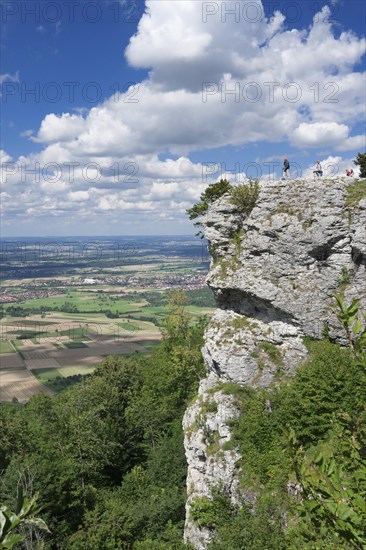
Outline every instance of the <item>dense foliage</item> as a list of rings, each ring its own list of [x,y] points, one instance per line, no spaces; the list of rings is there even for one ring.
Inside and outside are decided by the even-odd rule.
[[[188,215],[191,220],[204,215],[207,211],[210,205],[214,202],[219,198],[225,194],[231,192],[233,186],[225,179],[220,179],[220,181],[209,185],[205,190],[200,196],[200,202],[196,203],[191,208],[187,210]]]
[[[25,541],[14,548],[77,550],[189,550],[182,537],[185,514],[186,470],[181,422],[188,400],[194,396],[204,369],[200,351],[205,320],[194,326],[185,310],[187,299],[182,292],[173,292],[162,344],[151,356],[109,357],[97,369],[95,373],[52,399],[40,394],[25,405],[2,406],[0,458],[1,488],[5,510],[16,510],[17,487],[21,487],[26,495],[39,494],[37,504],[44,507],[39,515],[51,531],[50,535],[39,532],[36,518],[22,526],[21,535]],[[214,487],[211,496],[195,500],[191,513],[197,525],[212,530],[213,538],[209,550],[303,550],[358,550],[366,547],[366,362],[364,354],[365,325],[356,300],[347,306],[338,296],[340,320],[349,336],[350,348],[344,348],[327,340],[307,341],[309,360],[299,368],[296,377],[279,382],[275,387],[254,389],[226,382],[220,389],[234,396],[242,415],[232,424],[233,439],[225,447],[238,446],[241,457],[241,481],[245,498],[235,506],[220,486]]]
[[[353,161],[355,165],[360,167],[360,177],[362,178],[366,178],[366,152],[364,153],[358,153],[358,154],[355,160]]]
[[[37,533],[41,531],[49,531],[47,526],[43,520],[36,515],[43,509],[37,505],[37,494],[30,498],[25,497],[21,487],[18,488],[17,502],[15,511],[11,511],[5,506],[0,506],[0,549],[11,549],[17,544],[24,541],[23,531],[26,528],[32,532],[32,528],[36,529]]]
[[[189,299],[189,305],[201,307],[215,307],[215,301],[213,293],[209,287],[205,286],[206,287],[185,291]],[[137,301],[146,300],[150,306],[158,307],[167,305],[169,300],[169,293],[165,291],[146,291],[133,294],[132,292],[130,296]]]
[[[248,184],[241,184],[237,186],[233,186],[225,179],[220,179],[220,181],[209,185],[201,195],[200,197],[200,201],[187,210],[187,214],[191,220],[204,216],[208,212],[209,206],[222,196],[226,194],[230,196],[230,202],[236,207],[238,211],[248,215],[253,208],[257,200],[259,192],[259,184],[257,180],[249,180]],[[201,222],[195,222],[194,226],[202,226]],[[203,234],[200,230],[197,234],[203,238]]]
[[[232,188],[230,201],[236,208],[240,212],[247,214],[249,214],[254,207],[257,201],[259,193],[259,184],[257,180],[249,180],[249,183],[246,185],[240,185]]]
[[[273,389],[253,389],[240,387],[232,383],[224,384],[223,391],[234,395],[242,413],[238,421],[233,424],[234,440],[230,445],[238,445],[241,456],[243,493],[256,495],[254,510],[244,502],[237,508],[219,492],[205,502],[196,502],[196,522],[209,528],[214,525],[216,533],[212,546],[213,550],[261,549],[339,549],[364,548],[366,543],[366,406],[365,396],[366,364],[356,361],[350,350],[325,340],[318,342],[308,342],[310,358],[291,381],[283,382]]]
[[[194,326],[185,311],[185,295],[174,291],[169,307],[170,312],[165,329],[165,338],[158,350],[148,357],[136,355],[129,358],[107,357],[93,375],[69,388],[54,398],[39,394],[25,406],[2,406],[1,417],[0,471],[2,471],[1,492],[5,505],[14,510],[19,484],[27,494],[39,494],[39,504],[45,506],[42,517],[53,535],[44,537],[44,548],[81,549],[155,549],[181,548],[185,509],[185,486],[186,470],[181,423],[187,401],[196,393],[199,380],[203,373],[203,362],[200,352],[204,323],[203,318]],[[31,535],[28,531],[25,538],[29,542]]]

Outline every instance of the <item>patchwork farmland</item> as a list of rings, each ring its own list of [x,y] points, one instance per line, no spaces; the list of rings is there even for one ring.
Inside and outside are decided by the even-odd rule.
[[[159,329],[151,322],[136,320],[132,323],[120,319],[113,324],[104,317],[83,317],[79,316],[50,314],[48,325],[40,324],[40,318],[36,315],[28,319],[26,326],[21,319],[4,320],[2,324],[2,340],[0,346],[0,398],[2,402],[16,400],[24,402],[33,395],[40,392],[51,394],[63,388],[62,378],[76,377],[88,374],[108,355],[127,355],[133,353],[146,353],[162,338]]]
[[[24,402],[37,393],[55,394],[71,384],[92,373],[96,366],[108,355],[128,355],[136,353],[150,353],[162,338],[161,329],[168,311],[168,293],[170,289],[182,288],[195,295],[195,300],[187,307],[194,321],[205,315],[210,316],[213,311],[204,281],[207,265],[191,256],[183,257],[168,248],[169,253],[159,257],[155,250],[151,256],[140,251],[141,258],[126,265],[93,265],[89,263],[76,269],[72,266],[66,268],[65,272],[51,277],[43,275],[42,265],[36,266],[41,276],[34,278],[20,277],[2,280],[0,288],[2,307],[0,350],[0,402]],[[30,272],[30,266],[26,266],[24,273]],[[18,266],[18,261],[9,264]],[[24,272],[15,270],[16,275]]]

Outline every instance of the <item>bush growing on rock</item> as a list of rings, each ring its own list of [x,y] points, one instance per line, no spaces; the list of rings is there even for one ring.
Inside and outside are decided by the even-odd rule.
[[[259,185],[258,180],[250,180],[248,184],[242,184],[238,186],[232,188],[231,193],[231,197],[230,201],[233,205],[237,207],[238,211],[247,214],[249,214],[254,207],[258,198],[259,190]]]

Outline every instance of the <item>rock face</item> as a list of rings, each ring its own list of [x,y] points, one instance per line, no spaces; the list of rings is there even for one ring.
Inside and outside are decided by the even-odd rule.
[[[211,489],[218,486],[234,500],[242,498],[253,502],[255,495],[240,493],[236,463],[239,458],[237,450],[231,447],[228,421],[238,415],[233,399],[225,390],[225,383],[232,382],[254,386],[269,386],[285,375],[291,375],[308,354],[302,337],[322,338],[326,332],[331,339],[346,345],[344,332],[336,316],[334,304],[334,293],[344,294],[347,304],[354,296],[361,299],[360,307],[366,310],[366,198],[348,207],[349,184],[355,181],[349,178],[317,181],[303,180],[267,182],[261,184],[257,203],[249,215],[242,214],[231,204],[229,196],[224,196],[212,205],[202,223],[212,259],[207,282],[215,294],[217,309],[206,332],[203,351],[208,377],[202,381],[197,399],[187,410],[183,422],[188,469],[187,488],[188,492],[185,539],[199,550],[206,549],[212,533],[193,522],[191,505],[201,497],[210,497]]]

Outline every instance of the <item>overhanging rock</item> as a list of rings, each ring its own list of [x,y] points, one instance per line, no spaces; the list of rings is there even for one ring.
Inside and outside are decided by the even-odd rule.
[[[249,215],[240,214],[230,202],[230,196],[224,196],[213,204],[203,220],[204,231],[212,258],[210,271],[207,280],[216,297],[217,309],[206,331],[203,353],[208,377],[202,381],[196,401],[187,410],[183,421],[188,469],[187,489],[188,493],[185,538],[199,550],[205,549],[210,541],[212,533],[192,520],[191,504],[204,496],[210,498],[212,487],[219,486],[234,501],[240,498],[253,502],[256,495],[240,493],[236,463],[239,458],[238,451],[230,445],[229,421],[239,414],[233,399],[221,389],[227,381],[244,385],[269,387],[284,375],[292,375],[308,353],[302,341],[304,336],[319,339],[326,333],[333,340],[346,345],[345,333],[336,316],[334,294],[341,293],[348,304],[354,297],[361,298],[360,307],[366,311],[366,199],[351,207],[347,206],[349,177],[329,180],[298,180],[261,183],[257,203]]]

